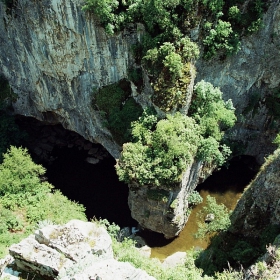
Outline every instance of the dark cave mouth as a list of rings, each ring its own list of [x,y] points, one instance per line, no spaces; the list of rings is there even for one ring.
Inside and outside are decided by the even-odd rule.
[[[49,182],[62,191],[69,199],[85,205],[87,218],[90,220],[93,218],[102,219],[106,219],[117,224],[121,227],[128,226],[136,226],[137,222],[131,218],[130,211],[127,204],[128,190],[128,186],[118,180],[114,167],[115,163],[115,159],[110,156],[101,160],[95,164],[91,164],[86,161],[87,155],[86,151],[75,148],[60,148],[56,147],[51,154],[56,158],[51,164],[47,166],[47,171],[46,175]],[[94,148],[98,149],[97,144]]]
[[[128,186],[122,182],[119,181],[114,167],[115,163],[115,159],[108,153],[102,145],[88,141],[75,132],[63,128],[61,124],[55,125],[50,125],[39,121],[33,118],[18,116],[17,121],[18,126],[29,134],[28,140],[21,144],[28,149],[34,161],[43,165],[47,171],[45,175],[49,183],[53,184],[55,189],[59,189],[68,199],[80,203],[85,207],[88,220],[95,219],[107,219],[110,223],[114,222],[121,227],[129,226],[129,228],[138,224],[131,216],[127,201],[128,197]]]

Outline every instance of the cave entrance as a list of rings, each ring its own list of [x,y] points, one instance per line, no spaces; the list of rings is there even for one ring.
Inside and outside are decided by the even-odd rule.
[[[136,226],[137,223],[131,216],[127,201],[128,195],[128,186],[118,180],[114,166],[116,160],[99,144],[90,142],[86,140],[77,133],[64,129],[61,125],[48,125],[33,118],[18,117],[17,122],[19,126],[27,132],[29,136],[28,141],[22,145],[27,147],[33,158],[36,162],[42,164],[47,170],[46,174],[47,180],[71,200],[78,202],[84,205],[86,209],[86,215],[89,220],[94,217],[98,219],[101,218],[117,224],[121,227],[128,226]]]
[[[259,169],[259,166],[254,157],[243,155],[234,158],[230,160],[227,166],[222,167],[202,183],[198,185],[196,189],[203,198],[203,202],[193,209],[186,225],[178,237],[171,241],[171,242],[165,239],[162,234],[157,234],[147,231],[141,233],[150,247],[152,247],[151,256],[160,259],[164,259],[178,251],[185,251],[193,248],[206,248],[209,243],[208,237],[204,239],[196,239],[194,236],[198,229],[198,221],[199,221],[197,213],[205,206],[207,194],[216,198],[217,203],[224,203],[229,209],[233,210],[244,189],[255,176]],[[202,219],[200,222],[204,222]]]

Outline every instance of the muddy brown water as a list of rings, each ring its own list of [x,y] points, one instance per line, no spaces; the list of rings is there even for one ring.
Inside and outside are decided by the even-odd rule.
[[[192,212],[186,225],[180,234],[178,238],[174,239],[171,243],[161,247],[153,247],[151,251],[151,258],[157,258],[161,260],[165,259],[168,256],[180,251],[184,252],[193,248],[200,248],[205,249],[209,244],[209,238],[198,239],[194,236],[198,229],[198,221],[203,222],[197,215],[200,210],[205,206],[206,198],[209,194],[210,195],[216,198],[217,203],[222,203],[226,205],[228,209],[233,210],[236,204],[242,193],[240,192],[235,192],[231,190],[227,191],[223,193],[217,193],[206,190],[201,190],[200,194],[203,198],[203,202],[194,208]]]

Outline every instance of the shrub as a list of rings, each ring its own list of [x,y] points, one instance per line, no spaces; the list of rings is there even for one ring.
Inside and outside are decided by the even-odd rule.
[[[109,128],[117,142],[121,144],[130,140],[131,132],[131,122],[136,121],[143,111],[141,107],[130,95],[131,91],[129,82],[125,80],[121,80],[119,83],[106,86],[100,89],[95,93],[94,98],[95,104],[100,112],[104,112],[105,117],[106,121],[105,125]]]
[[[31,158],[26,149],[18,148],[12,146],[4,156],[4,160],[0,167],[0,238],[1,242],[0,247],[0,258],[7,254],[7,249],[12,243],[16,243],[28,235],[36,228],[37,224],[40,220],[49,220],[55,223],[64,223],[72,219],[77,219],[86,220],[84,207],[76,203],[69,200],[58,191],[51,192],[53,187],[48,183],[40,181],[40,176],[44,175],[45,169],[40,165],[34,163]]]
[[[188,199],[189,207],[192,207],[197,205],[201,203],[202,203],[203,199],[197,191],[192,191],[188,196],[187,201]]]
[[[200,237],[204,236],[208,234],[212,234],[218,232],[227,230],[229,228],[230,224],[229,214],[230,214],[229,210],[222,204],[217,204],[215,197],[207,196],[206,201],[206,206],[204,206],[202,210],[198,213],[199,216],[205,218],[207,214],[214,214],[214,220],[208,223],[200,223],[198,224],[199,228],[196,237]]]
[[[116,165],[116,169],[120,180],[127,182],[136,182],[141,185],[166,186],[171,186],[180,181],[180,177],[183,171],[196,153],[197,147],[197,143],[199,140],[199,128],[193,119],[176,112],[175,116],[170,115],[156,123],[156,117],[148,115],[146,111],[138,122],[134,122],[132,126],[132,134],[137,142],[133,143],[127,143],[123,145],[123,151],[121,156]]]

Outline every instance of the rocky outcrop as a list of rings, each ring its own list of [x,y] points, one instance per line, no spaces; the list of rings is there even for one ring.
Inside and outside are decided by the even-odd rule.
[[[10,247],[10,254],[14,259],[3,272],[2,277],[9,277],[9,265],[13,270],[26,271],[38,275],[44,279],[53,279],[57,277],[62,280],[73,279],[79,280],[86,279],[100,279],[104,280],[119,279],[145,279],[150,280],[154,279],[145,272],[132,266],[128,263],[121,263],[114,259],[113,260],[112,242],[110,237],[104,228],[94,223],[73,220],[62,226],[50,225],[38,230],[34,234],[23,240],[19,244],[15,244]]]
[[[280,179],[279,175],[280,165],[280,149],[278,149],[269,157],[252,183],[247,188],[245,192],[239,201],[231,217],[232,225],[230,232],[240,234],[250,237],[258,237],[268,225],[279,225],[280,217]]]
[[[156,232],[163,233],[166,238],[171,238],[178,235],[185,225],[188,219],[189,214],[188,209],[188,196],[195,188],[198,182],[203,176],[207,176],[206,173],[207,168],[200,161],[191,163],[183,175],[181,183],[177,187],[172,189],[172,191],[164,188],[152,188],[145,186],[129,185],[129,190],[130,188],[128,201],[131,212],[133,218],[137,220],[142,227],[150,229]]]
[[[117,143],[110,132],[104,125],[103,116],[96,106],[92,106],[93,89],[115,83],[129,76],[129,69],[134,66],[134,59],[130,51],[133,44],[139,41],[142,33],[141,24],[132,25],[125,30],[109,37],[100,26],[92,14],[82,12],[80,0],[18,0],[12,9],[8,9],[0,0],[0,73],[6,77],[18,98],[13,107],[16,114],[30,116],[49,124],[62,124],[64,128],[75,131],[89,141],[101,143],[115,158],[119,157],[121,148]],[[279,1],[271,1],[270,7],[264,18],[264,28],[257,33],[245,38],[242,42],[241,49],[237,54],[223,60],[199,61],[195,64],[198,70],[197,80],[205,79],[220,87],[226,100],[231,97],[239,115],[239,122],[228,135],[229,139],[237,142],[238,148],[245,148],[241,153],[254,156],[260,161],[274,149],[271,142],[274,137],[278,123],[270,116],[265,100],[270,91],[279,87],[279,47],[280,43],[279,28],[280,14]],[[151,198],[151,191],[144,187],[140,189],[135,186],[130,186],[129,203],[133,217],[144,227],[164,233],[166,237],[172,237],[178,234],[187,220],[186,210],[188,206],[187,201],[188,192],[194,189],[200,177],[201,168],[195,163],[185,173],[183,181],[174,192],[163,189],[157,191],[164,193],[164,201]],[[131,83],[132,96],[142,106],[148,103],[152,92],[148,77],[144,75],[142,94],[138,94],[135,85]],[[259,96],[256,112],[250,111],[245,115],[244,111],[255,91]],[[188,90],[187,100],[191,100],[192,81]],[[94,163],[98,160],[88,159],[88,162]]]

